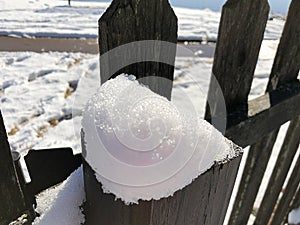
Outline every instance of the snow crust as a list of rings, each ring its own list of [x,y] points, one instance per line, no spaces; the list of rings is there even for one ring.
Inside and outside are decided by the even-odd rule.
[[[126,203],[136,203],[140,200],[160,199],[169,196],[188,185],[201,174],[208,170],[215,163],[234,158],[240,153],[241,149],[237,148],[209,123],[190,113],[177,107],[165,98],[160,96],[135,80],[135,76],[123,74],[107,82],[99,88],[97,93],[90,99],[85,109],[82,122],[86,152],[84,152],[85,158],[95,171],[97,179],[102,185],[104,192],[115,194],[116,198],[120,198]]]

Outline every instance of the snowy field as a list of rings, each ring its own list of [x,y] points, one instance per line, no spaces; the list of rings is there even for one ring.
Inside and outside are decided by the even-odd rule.
[[[99,60],[98,55],[75,53],[62,53],[54,52],[48,53],[16,52],[0,52],[0,62],[1,72],[0,87],[1,107],[5,116],[6,127],[10,134],[10,141],[13,150],[22,151],[31,148],[68,146],[74,142],[72,135],[61,138],[57,131],[57,126],[62,131],[71,127],[73,123],[69,116],[73,113],[74,124],[77,124],[77,119],[80,115],[85,102],[97,88],[99,83]],[[213,58],[196,57],[176,57],[175,77],[172,100],[178,102],[183,102],[185,98],[190,99],[199,114],[203,116],[206,96],[210,79],[210,73],[213,61]],[[263,94],[268,80],[268,75],[272,65],[272,61],[277,47],[278,41],[264,41],[251,91],[249,98],[252,99]],[[76,144],[73,146],[75,153],[80,152],[80,146]],[[42,61],[44,66],[40,67]],[[60,132],[67,134],[70,132]],[[85,90],[89,90],[88,94]]]
[[[67,0],[0,0],[0,35],[5,35],[21,37],[60,37],[93,38],[97,38],[98,20],[108,6],[108,3],[86,2],[72,2],[72,7],[67,6]],[[203,10],[179,8],[174,8],[179,20],[179,39],[190,40],[201,40],[216,41],[219,23],[221,13],[212,11],[208,9]],[[284,23],[284,20],[277,16],[274,20],[269,20],[265,34],[265,39],[278,39]]]
[[[0,66],[1,70],[0,89],[0,102],[12,149],[25,154],[28,149],[33,148],[37,149],[42,148],[64,147],[69,146],[73,147],[75,154],[81,151],[79,138],[74,131],[74,127],[78,130],[81,119],[81,110],[85,102],[97,88],[99,83],[99,70],[98,55],[75,53],[42,53],[22,52],[18,53],[8,52],[0,52]],[[82,170],[79,169],[66,181],[61,185],[42,193],[38,198],[38,210],[42,216],[37,219],[35,224],[52,225],[53,221],[48,218],[56,218],[55,224],[79,224],[84,219],[79,207],[84,200]],[[176,67],[172,101],[186,107],[186,98],[192,103],[188,107],[194,107],[200,115],[204,114],[205,99],[208,88],[213,58],[187,57],[176,58]],[[251,99],[263,94],[267,84],[278,41],[266,41],[263,44],[250,96]],[[271,171],[285,134],[288,125],[286,123],[281,130],[280,134],[275,146],[272,161],[267,171]],[[258,207],[262,197],[261,193],[254,206]],[[267,183],[268,176],[263,182],[264,188]],[[69,118],[73,112],[73,120]],[[44,66],[40,67],[42,61]]]

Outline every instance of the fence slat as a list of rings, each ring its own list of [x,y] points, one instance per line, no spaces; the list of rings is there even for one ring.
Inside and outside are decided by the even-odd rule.
[[[272,146],[274,145],[279,130],[274,130],[271,134],[265,137],[259,142],[251,146],[249,156],[248,156],[244,172],[234,206],[230,221],[232,222],[231,225],[240,224],[246,224],[251,213],[254,202],[270,156],[272,151]],[[270,92],[278,88],[279,86],[297,79],[298,74],[300,67],[300,43],[299,39],[300,33],[300,26],[297,22],[300,18],[300,7],[299,1],[293,0],[291,4],[287,19],[274,62],[270,77],[269,83],[267,88],[267,92]],[[238,216],[240,223],[233,223],[233,221],[237,221]],[[255,183],[258,187],[253,187]]]
[[[238,117],[239,113],[234,112],[234,113],[228,115],[231,121],[235,119],[235,124],[230,126],[226,131],[226,136],[237,144],[242,147],[246,147],[253,144],[257,142],[260,138],[265,136],[274,130],[279,129],[281,125],[288,121],[292,120],[300,114],[300,109],[299,105],[300,99],[300,81],[295,82],[283,85],[279,88],[258,98],[255,99],[248,102],[249,109],[248,110],[248,116],[246,119]]]
[[[244,0],[242,1],[228,0],[223,7],[221,20],[212,73],[216,78],[218,84],[214,83],[214,79],[211,79],[208,96],[208,100],[211,102],[215,102],[214,105],[207,105],[205,118],[209,121],[213,117],[218,115],[218,105],[216,87],[219,83],[223,93],[228,113],[233,112],[240,104],[246,108],[240,111],[241,115],[238,116],[244,119],[247,117],[247,103],[255,69],[257,62],[260,48],[263,38],[264,32],[268,17],[269,6],[267,1],[248,1]],[[228,121],[228,124],[232,124],[232,121]],[[239,15],[245,15],[242,17]]]
[[[295,155],[298,149],[300,140],[300,115],[296,119],[291,122],[289,127],[283,144],[274,169],[269,182],[262,201],[260,207],[256,216],[255,225],[263,225],[267,224],[271,216],[276,203],[285,181],[291,165]]]
[[[281,225],[283,224],[288,213],[290,208],[289,207],[298,188],[300,181],[300,172],[299,174],[300,168],[300,156],[299,156],[295,166],[292,173],[286,188],[275,211],[274,216],[272,216],[271,221],[268,225]]]
[[[300,188],[299,186],[298,191],[295,196],[292,207],[290,209],[291,212],[292,210],[300,208]]]
[[[223,7],[214,61],[212,73],[216,78],[222,90],[224,97],[227,109],[230,113],[237,105],[247,105],[248,98],[259,53],[264,34],[265,27],[268,19],[269,5],[267,0],[242,0],[238,1],[234,0],[228,0]],[[208,96],[208,99],[211,99],[214,105],[207,105],[205,118],[209,121],[213,116],[218,114],[218,103],[215,83],[212,78],[210,85]]]
[[[276,56],[274,62],[270,77],[270,82],[269,82],[267,90],[270,91],[275,89],[279,86],[285,83],[291,82],[296,80],[299,72],[300,66],[300,22],[299,24],[300,18],[300,0],[293,0],[290,5],[288,14],[287,18],[281,39],[279,44]]]
[[[40,149],[38,150],[30,149],[24,159],[27,165],[27,168],[31,178],[31,182],[28,184],[26,184],[26,192],[28,196],[33,198],[34,196],[43,191],[66,180],[70,175],[72,173],[80,166],[82,162],[82,158],[80,154],[76,155],[73,155],[72,148],[53,148],[49,149]]]
[[[269,135],[265,141],[255,145],[249,152],[246,165],[245,166],[244,171],[238,191],[229,222],[230,225],[237,225],[246,224],[252,211],[253,206],[257,194],[266,168],[268,163],[268,160],[271,154],[277,135],[278,130]]]
[[[115,48],[134,41],[151,40],[158,40],[170,42],[176,44],[177,42],[177,18],[168,1],[169,0],[145,0],[141,1],[129,0],[114,0],[111,5],[99,20],[99,46],[100,56]],[[116,59],[119,53],[121,62],[123,57],[128,57],[134,51],[143,51],[143,49],[131,49],[123,56],[119,51],[114,55],[110,55],[107,60],[100,60],[101,80],[103,84],[110,76],[112,78],[121,73],[134,74],[138,79],[148,77],[148,79],[143,82],[148,85],[153,91],[170,99],[171,93],[174,70],[174,66],[176,51],[176,45],[173,46],[168,46],[168,50],[158,47],[154,52],[162,57],[167,58],[174,64],[170,65],[156,62],[141,62],[132,64],[125,67],[116,72],[112,68],[118,63]],[[151,80],[150,77],[163,77],[169,80],[167,83],[162,80]],[[150,47],[148,51],[154,51]],[[144,55],[148,53],[145,51]]]
[[[22,214],[26,209],[25,201],[18,179],[12,158],[11,153],[10,147],[7,138],[7,136],[3,120],[1,110],[0,112],[0,225],[7,225]]]

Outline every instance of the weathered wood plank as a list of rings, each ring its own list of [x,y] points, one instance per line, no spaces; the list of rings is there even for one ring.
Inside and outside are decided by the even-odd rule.
[[[10,147],[7,139],[7,135],[4,124],[1,111],[0,112],[0,181],[1,179],[0,186],[0,225],[7,225],[12,221],[18,218],[22,213],[26,211],[26,206],[24,196],[21,189],[16,172],[12,158],[11,153]]]
[[[273,217],[271,218],[271,222],[269,222],[269,225],[280,225],[284,224],[285,219],[289,211],[290,207],[289,207],[292,203],[293,198],[295,194],[296,193],[300,183],[300,172],[299,174],[300,168],[300,156],[299,156],[290,178],[282,196],[276,208],[276,210]]]
[[[293,0],[291,3],[283,32],[278,48],[276,56],[274,62],[270,77],[270,82],[269,82],[267,90],[270,91],[275,89],[279,86],[285,83],[291,82],[297,79],[299,73],[300,65],[300,22],[299,24],[300,18],[300,4],[299,0]]]
[[[101,82],[102,84],[111,77],[124,73],[135,75],[138,79],[148,77],[147,79],[143,79],[142,82],[148,85],[153,91],[170,99],[171,95],[176,49],[176,45],[158,46],[154,49],[151,45],[145,48],[145,45],[137,46],[133,48],[110,53],[107,58],[104,58],[104,54],[115,48],[134,41],[153,40],[157,40],[169,42],[177,44],[177,18],[172,8],[167,0],[114,0],[108,9],[102,16],[99,21],[99,39]],[[166,59],[172,66],[154,61],[156,57],[150,62],[140,62],[144,56],[154,54],[158,59],[162,58]],[[134,64],[125,67],[115,71],[116,64],[121,65],[125,62],[124,58],[131,58]],[[161,80],[154,79],[153,77],[162,77],[169,80],[169,82],[165,82]]]
[[[292,207],[291,206],[290,211],[294,209],[296,209],[300,208],[300,186],[298,190],[298,191],[295,196]]]
[[[190,185],[181,191],[176,192],[172,198],[164,199],[160,201],[153,201],[154,211],[152,224],[159,225],[187,225],[185,224],[194,225],[222,225],[225,217],[236,176],[237,171],[240,163],[241,157],[239,157],[223,165],[216,165],[198,178]],[[167,213],[161,213],[160,209]],[[164,207],[157,207],[162,206]]]
[[[255,145],[255,148],[252,148],[248,155],[247,162],[245,166],[244,171],[239,188],[233,207],[232,213],[229,222],[230,225],[236,224],[237,225],[247,224],[250,215],[252,211],[252,208],[254,203],[266,168],[269,161],[262,161],[256,160],[262,158],[269,158],[274,145],[274,141],[277,137],[277,132],[272,132],[268,137],[267,142],[260,142],[261,145]]]
[[[287,84],[282,86],[276,90],[266,94],[256,99],[249,101],[248,115],[245,120],[242,112],[241,114],[239,108],[238,110],[228,115],[228,121],[235,121],[230,123],[230,126],[226,132],[225,136],[232,140],[241,147],[246,147],[253,144],[274,130],[279,129],[282,124],[291,120],[300,115],[300,108],[299,104],[300,100],[300,81]],[[244,108],[240,109],[244,111]]]
[[[215,53],[214,62],[212,73],[216,78],[223,92],[224,97],[227,109],[230,112],[234,110],[234,107],[247,104],[248,98],[259,53],[264,34],[265,27],[267,22],[269,10],[269,5],[267,0],[239,0],[228,0],[223,7],[216,49]],[[205,118],[209,120],[218,113],[218,98],[216,84],[211,80],[208,96],[209,102],[215,102],[214,105],[207,105]]]
[[[70,175],[73,172],[80,166],[82,162],[80,153],[79,155],[73,155],[72,148],[57,148],[53,149],[41,149],[37,150],[31,149],[24,158],[27,165],[27,168],[31,177],[31,183],[27,184],[26,187],[27,194],[29,195],[28,197],[32,198],[40,192],[60,183],[67,179]]]
[[[191,184],[182,190],[176,192],[174,196],[162,199],[158,201],[140,201],[138,205],[126,205],[120,200],[116,200],[113,194],[104,194],[100,185],[97,180],[91,167],[84,161],[86,200],[85,206],[86,220],[85,225],[92,225],[99,224],[99,221],[106,225],[187,225],[222,225],[224,220],[237,173],[241,158],[240,156],[225,164],[216,165],[198,178]]]
[[[228,119],[229,123],[228,128],[237,119],[235,115],[236,111],[241,118],[240,123],[244,122],[243,120],[247,118],[247,108],[248,96],[251,86],[261,44],[268,16],[269,6],[267,1],[229,1],[223,7],[220,27],[213,67],[213,74],[216,78],[223,92],[224,97],[228,113],[234,115],[232,120]],[[218,114],[217,88],[212,78],[208,95],[208,101],[216,103],[213,105],[207,105],[205,118],[210,121],[212,117]],[[237,137],[242,134],[234,129],[241,128],[237,125],[229,131],[225,132],[227,137],[231,135]],[[233,213],[230,224],[234,222],[236,225],[239,218],[239,211],[236,206]],[[235,110],[240,106],[242,110]],[[241,196],[242,201],[246,196]],[[238,15],[246,15],[241,17]],[[238,140],[232,139],[236,142]]]
[[[247,160],[246,165],[247,170],[245,170],[241,181],[239,194],[238,193],[231,218],[231,221],[244,221],[241,223],[233,223],[230,225],[242,224],[248,220],[258,191],[258,187],[254,188],[250,188],[254,184],[259,186],[267,165],[272,150],[271,146],[273,146],[276,140],[276,137],[278,133],[278,128],[255,144],[250,149],[250,155]],[[300,5],[298,0],[293,0],[291,4],[284,30],[276,55],[271,73],[269,83],[266,90],[269,92],[273,91],[283,84],[297,79],[300,66],[300,43],[299,39],[300,33],[300,24],[297,22],[300,18]],[[283,112],[276,116],[279,116],[273,120],[270,124],[277,120],[282,120],[281,116],[285,113]],[[289,114],[288,108],[282,108],[282,110]],[[252,172],[256,170],[256,167],[260,168],[260,171]],[[261,130],[265,126],[262,126],[255,131]],[[299,103],[296,103],[296,109],[299,108]],[[242,219],[237,220],[238,215]],[[247,130],[251,130],[250,126]],[[247,199],[243,197],[247,195]],[[248,132],[247,135],[251,136]],[[298,113],[295,117],[299,115]]]
[[[255,225],[263,225],[267,224],[275,206],[278,198],[282,189],[287,176],[291,165],[295,155],[298,149],[300,140],[300,116],[294,120],[290,124],[285,139],[278,157],[266,190],[263,199],[256,216]]]
[[[126,205],[120,200],[115,201],[115,196],[112,194],[105,194],[103,193],[101,185],[97,180],[92,169],[85,160],[83,160],[84,170],[84,178],[85,186],[86,200],[84,208],[85,218],[85,225],[94,225],[98,224],[101,220],[101,224],[110,225],[150,225],[151,209],[151,202],[142,202],[138,205]]]

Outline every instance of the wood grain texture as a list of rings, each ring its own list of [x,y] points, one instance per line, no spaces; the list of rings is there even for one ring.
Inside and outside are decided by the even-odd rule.
[[[18,218],[22,213],[26,211],[26,208],[24,196],[20,186],[12,158],[11,153],[10,147],[7,139],[7,135],[4,124],[1,111],[0,112],[0,182],[0,225],[7,225],[12,221]]]
[[[147,40],[157,40],[169,42],[177,44],[177,18],[168,1],[169,0],[114,0],[108,9],[102,16],[99,21],[99,43],[100,59],[101,83],[104,83],[110,76],[112,78],[121,73],[134,74],[138,79],[148,77],[148,80],[142,80],[142,82],[150,87],[153,91],[170,99],[171,95],[176,49],[176,44],[165,48],[161,46],[147,48],[139,47],[132,48],[123,54],[123,51],[112,53],[111,50],[131,42]],[[132,57],[132,61],[140,61],[140,58],[148,54],[152,54],[153,50],[158,58],[167,58],[171,65],[155,62],[141,62],[126,66],[118,71],[114,71],[115,64],[121,65],[125,57]],[[160,80],[149,80],[152,77],[162,77],[169,80],[169,82],[164,82]],[[109,57],[104,59],[103,55],[110,51]]]
[[[238,146],[245,147],[254,144],[263,137],[275,130],[279,129],[282,124],[297,117],[300,113],[300,109],[299,105],[300,99],[300,82],[296,81],[288,84],[283,85],[279,88],[256,99],[249,101],[247,112],[239,112],[245,110],[242,106],[241,110],[238,108],[233,112],[228,115],[228,121],[229,127],[226,131],[225,136],[234,141]]]
[[[300,186],[298,190],[298,191],[295,196],[292,207],[291,206],[290,211],[296,209],[300,208]]]
[[[300,115],[295,120],[291,121],[284,142],[282,146],[274,168],[271,176],[266,190],[262,201],[256,216],[255,225],[263,225],[267,224],[271,216],[276,204],[278,198],[282,190],[282,189],[295,155],[298,149],[300,140]]]
[[[267,136],[266,136],[250,147],[250,154],[248,157],[246,164],[246,168],[241,181],[239,192],[237,196],[230,222],[231,221],[235,221],[235,223],[229,223],[232,225],[245,224],[250,216],[260,183],[264,173],[266,168],[266,164],[269,160],[272,149],[269,147],[274,145],[279,130],[276,128]],[[300,25],[298,22],[300,18],[300,2],[297,0],[293,0],[290,7],[287,19],[280,43],[278,47],[266,92],[271,92],[290,82],[296,81],[300,67]],[[297,110],[300,110],[299,103],[291,102],[286,105],[282,106],[281,113],[278,113],[277,117],[270,120],[269,125],[283,121],[284,114],[290,114],[290,106]],[[261,134],[261,130],[268,125],[267,123],[265,126],[261,125],[262,126],[254,131],[256,131]],[[299,113],[290,118],[291,119],[296,118],[299,114]],[[253,173],[257,169],[253,165],[261,169]],[[258,187],[252,187],[255,183]],[[291,105],[295,103],[295,107]],[[252,127],[248,127],[249,131]],[[247,135],[251,136],[248,132]]]
[[[239,0],[228,0],[223,7],[216,49],[214,59],[214,63],[212,73],[216,78],[223,92],[224,97],[227,109],[230,113],[237,105],[246,105],[248,100],[248,94],[249,94],[258,58],[259,52],[263,38],[269,11],[269,5],[267,0]],[[208,95],[209,102],[215,102],[215,105],[207,105],[205,118],[208,120],[217,113],[217,89],[214,82],[211,82]]]
[[[290,206],[293,202],[293,198],[298,189],[300,182],[300,172],[299,174],[300,168],[300,156],[299,156],[295,166],[291,175],[291,179],[289,179],[289,180],[282,196],[277,206],[274,214],[271,219],[271,222],[268,223],[268,225],[283,225],[285,221],[285,219],[289,211],[290,207]]]
[[[269,157],[270,157],[275,141],[277,137],[277,131],[273,131],[264,142],[259,142],[261,145],[256,144],[254,149],[253,147],[249,152],[247,160],[241,180],[237,195],[234,203],[231,215],[229,222],[230,225],[240,225],[247,224],[250,215],[252,211],[255,200],[265,171],[267,167]]]
[[[271,73],[267,91],[270,91],[275,89],[279,86],[286,83],[291,82],[296,80],[299,73],[300,65],[300,22],[299,24],[300,18],[300,2],[297,0],[293,0],[291,3],[286,21],[281,39],[278,48]]]
[[[222,225],[224,220],[236,177],[240,162],[242,156],[240,156],[224,164],[215,165],[205,173],[198,177],[193,183],[181,190],[176,192],[173,196],[159,200],[145,201],[140,201],[138,205],[126,205],[120,200],[116,200],[113,194],[104,194],[100,185],[97,180],[91,167],[84,161],[84,174],[86,197],[85,210],[86,220],[85,225],[164,225]]]
[[[105,194],[103,193],[101,185],[97,180],[92,169],[85,160],[83,160],[84,170],[84,181],[85,185],[86,201],[84,206],[85,220],[85,225],[146,225],[150,225],[151,209],[151,202],[143,202],[138,205],[126,205],[120,200],[115,201],[115,196],[112,194]]]

